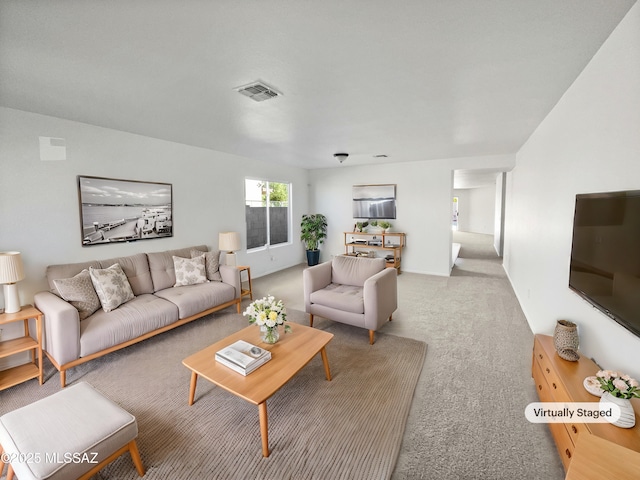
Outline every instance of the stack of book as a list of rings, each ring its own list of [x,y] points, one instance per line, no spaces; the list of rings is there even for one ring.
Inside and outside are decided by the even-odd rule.
[[[215,353],[215,360],[225,366],[245,376],[249,374],[271,359],[271,352],[251,344],[242,340],[240,340]]]

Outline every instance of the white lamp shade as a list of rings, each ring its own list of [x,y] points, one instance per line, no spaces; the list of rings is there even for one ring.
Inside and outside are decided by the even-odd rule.
[[[241,247],[240,242],[240,234],[237,232],[220,232],[219,235],[219,250],[227,252],[232,252],[240,250]]]
[[[0,282],[3,286],[5,313],[15,313],[21,311],[20,302],[16,282],[23,280],[25,278],[22,260],[19,252],[0,252]]]
[[[24,270],[20,252],[0,252],[0,284],[12,284],[22,280],[25,278]]]

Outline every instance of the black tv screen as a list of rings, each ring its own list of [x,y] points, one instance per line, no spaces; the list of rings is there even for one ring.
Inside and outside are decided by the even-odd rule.
[[[636,335],[640,337],[640,190],[633,191],[585,194],[577,194],[576,198],[570,266],[569,287],[587,301]]]
[[[396,219],[396,184],[383,184],[381,185],[353,185],[353,218],[378,219]]]

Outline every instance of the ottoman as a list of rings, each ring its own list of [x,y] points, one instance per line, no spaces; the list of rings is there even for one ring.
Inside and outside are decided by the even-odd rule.
[[[44,479],[88,479],[106,465],[128,450],[139,475],[144,476],[144,470],[135,441],[138,431],[135,417],[104,396],[87,383],[82,382],[28,405],[3,415],[0,420],[0,476],[5,463],[9,463],[7,480],[12,479],[14,472],[19,480]]]

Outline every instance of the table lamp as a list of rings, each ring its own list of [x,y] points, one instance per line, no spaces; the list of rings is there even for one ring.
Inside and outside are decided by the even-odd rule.
[[[236,256],[234,252],[241,249],[240,242],[240,234],[237,232],[220,232],[219,235],[219,249],[226,252],[226,265],[236,266]]]
[[[5,313],[15,313],[20,311],[21,307],[16,282],[23,280],[25,278],[22,260],[19,252],[0,252],[0,284],[3,284]]]

